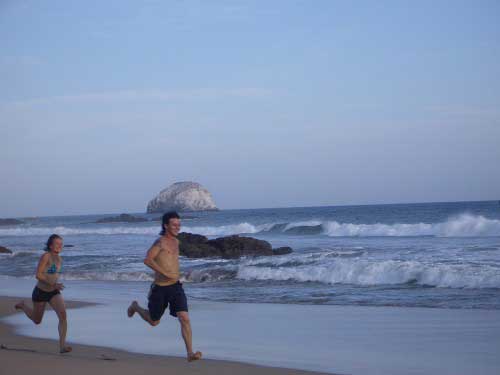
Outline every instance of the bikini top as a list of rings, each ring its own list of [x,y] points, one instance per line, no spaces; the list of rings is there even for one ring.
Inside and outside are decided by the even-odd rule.
[[[54,263],[48,267],[46,272],[47,274],[51,274],[62,273],[62,264],[59,272],[57,269],[57,265]]]

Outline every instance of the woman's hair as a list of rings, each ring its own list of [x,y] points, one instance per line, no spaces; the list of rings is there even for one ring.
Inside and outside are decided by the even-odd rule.
[[[175,218],[180,219],[180,217],[177,212],[173,211],[172,211],[165,213],[162,218],[162,223],[161,228],[160,235],[164,235],[165,233],[165,228],[164,226],[169,224],[170,219],[174,219]]]
[[[50,252],[50,248],[55,239],[62,239],[62,237],[56,234],[52,234],[48,239],[45,246],[44,250],[48,252],[49,250]]]

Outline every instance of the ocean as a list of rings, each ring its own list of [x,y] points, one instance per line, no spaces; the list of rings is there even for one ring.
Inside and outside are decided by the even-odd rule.
[[[283,256],[244,258],[238,260],[181,258],[181,267],[188,297],[192,299],[225,302],[313,305],[343,305],[421,307],[448,309],[500,309],[500,205],[498,201],[468,202],[254,209],[230,210],[188,213],[182,221],[182,231],[201,234],[211,238],[236,234],[250,236],[268,241],[275,247],[290,246],[294,252]],[[11,248],[13,255],[0,254],[0,279],[33,279],[36,265],[48,236],[53,233],[63,236],[65,245],[73,245],[62,252],[64,267],[62,275],[63,282],[124,282],[137,289],[146,288],[152,279],[152,273],[143,263],[144,255],[160,231],[160,222],[95,224],[98,219],[116,215],[87,215],[31,218],[21,218],[26,224],[0,228],[0,245]],[[159,214],[136,213],[132,215],[152,219],[157,218]]]

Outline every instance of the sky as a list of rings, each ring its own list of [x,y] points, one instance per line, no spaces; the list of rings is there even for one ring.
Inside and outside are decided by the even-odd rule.
[[[496,1],[153,1],[44,1],[0,0],[0,217],[132,212],[144,212],[147,204],[159,191],[177,181],[197,181],[207,188],[221,209],[500,199],[500,2]]]

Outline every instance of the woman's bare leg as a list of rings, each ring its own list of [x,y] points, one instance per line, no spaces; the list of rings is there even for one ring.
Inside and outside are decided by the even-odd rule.
[[[32,320],[36,325],[40,324],[43,318],[44,313],[46,304],[46,302],[33,302],[33,309],[28,306],[23,302],[25,301],[22,301],[15,305],[16,310],[22,310],[30,320]]]
[[[59,335],[60,352],[63,353],[69,352],[73,349],[70,347],[65,345],[67,330],[67,317],[66,310],[63,298],[61,294],[58,294],[51,298],[49,303],[56,313],[58,317],[59,321],[58,327]]]

